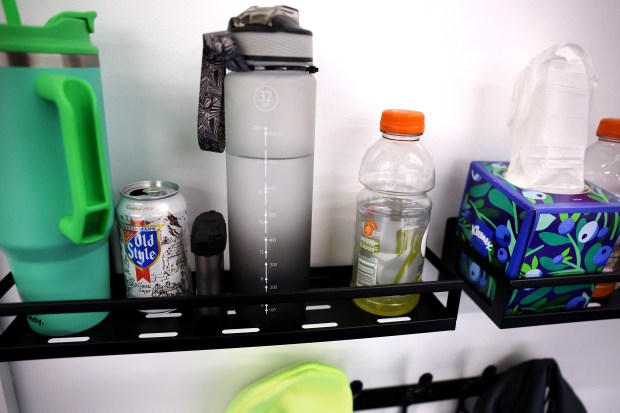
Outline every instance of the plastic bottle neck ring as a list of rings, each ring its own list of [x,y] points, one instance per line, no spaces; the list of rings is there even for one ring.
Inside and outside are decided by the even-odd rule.
[[[419,141],[422,134],[400,134],[382,131],[381,130],[383,138],[390,140],[399,141],[408,141],[410,142]]]

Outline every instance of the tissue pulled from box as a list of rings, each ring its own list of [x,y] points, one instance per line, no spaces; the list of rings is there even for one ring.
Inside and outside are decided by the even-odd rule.
[[[505,178],[514,185],[547,193],[573,194],[584,192],[584,157],[588,139],[588,118],[591,94],[597,83],[597,78],[589,53],[576,44],[560,44],[545,50],[533,59],[516,80],[513,92],[511,113],[509,123],[512,141],[510,165]]]

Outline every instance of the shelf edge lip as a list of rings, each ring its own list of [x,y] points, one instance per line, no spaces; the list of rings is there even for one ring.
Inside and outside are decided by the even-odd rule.
[[[86,357],[160,353],[257,347],[350,340],[370,338],[410,335],[454,330],[456,325],[456,317],[429,320],[405,322],[401,324],[392,324],[352,327],[341,329],[310,330],[287,332],[275,332],[263,335],[241,336],[228,336],[189,338],[178,337],[172,338],[157,338],[148,340],[149,345],[145,346],[144,342],[135,341],[125,342],[96,342],[48,344],[28,347],[0,347],[0,362],[52,359],[57,358]]]
[[[507,316],[502,318],[502,329],[511,328],[515,328],[533,326],[539,326],[553,324],[560,324],[576,322],[582,322],[603,320],[616,319],[620,317],[620,308],[607,309],[603,308],[594,308],[588,309],[559,312],[555,313],[530,314],[514,316]]]
[[[439,292],[462,291],[463,281],[459,280],[443,280],[439,281],[428,281],[416,283],[365,287],[350,287],[322,288],[299,291],[264,294],[236,294],[212,296],[182,296],[167,298],[147,298],[133,299],[129,298],[101,300],[50,301],[42,302],[0,303],[0,316],[81,312],[100,311],[126,311],[146,309],[188,308],[211,307],[225,307],[239,305],[264,304],[295,302],[320,302],[332,300],[342,300],[365,297],[414,294],[423,294]]]
[[[584,274],[564,275],[560,277],[547,277],[524,279],[514,279],[509,281],[510,287],[513,289],[532,288],[550,286],[567,285],[590,284],[609,282],[615,282],[620,281],[620,273],[602,273],[598,274]]]

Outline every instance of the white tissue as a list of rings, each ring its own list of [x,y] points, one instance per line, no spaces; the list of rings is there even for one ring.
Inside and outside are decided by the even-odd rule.
[[[591,94],[597,83],[597,76],[592,65],[591,57],[581,46],[567,43],[551,47],[534,58],[522,72],[515,83],[512,100],[512,108],[509,123],[511,130],[512,144],[510,165],[505,177],[511,183],[519,187],[550,193],[570,194],[584,192],[584,156],[588,138],[588,119]]]

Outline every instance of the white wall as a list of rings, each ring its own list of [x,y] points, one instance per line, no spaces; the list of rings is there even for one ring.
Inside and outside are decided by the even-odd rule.
[[[363,154],[378,136],[379,113],[388,107],[422,110],[428,119],[423,141],[436,162],[437,174],[429,245],[439,252],[446,218],[456,214],[470,160],[508,160],[511,136],[506,124],[514,80],[534,55],[554,44],[568,41],[578,43],[591,53],[600,81],[593,99],[589,129],[591,143],[600,118],[620,115],[620,56],[617,45],[620,34],[620,2],[613,0],[515,0],[499,2],[489,0],[348,2],[299,0],[288,4],[300,9],[302,26],[313,29],[318,88],[312,257],[313,266],[351,263],[357,171]],[[368,388],[416,381],[423,372],[431,371],[437,380],[477,375],[491,362],[504,368],[528,358],[554,357],[590,412],[617,412],[617,376],[620,366],[616,343],[620,337],[618,320],[500,330],[464,297],[455,331],[387,338],[260,348],[19,362],[12,365],[21,412],[222,412],[233,396],[245,386],[273,370],[303,360],[321,360],[342,367],[351,379],[362,379]],[[211,208],[226,213],[225,155],[199,151],[196,139],[196,120],[201,57],[201,33],[225,29],[229,18],[253,4],[241,1],[187,0],[180,2],[158,0],[110,1],[20,1],[23,22],[38,25],[62,10],[97,10],[94,39],[100,49],[114,190],[139,179],[162,178],[179,183],[189,203],[190,219]],[[436,412],[446,404],[419,407],[418,412]]]

